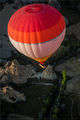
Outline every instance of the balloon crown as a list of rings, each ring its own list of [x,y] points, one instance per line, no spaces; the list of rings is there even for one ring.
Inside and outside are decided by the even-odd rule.
[[[30,5],[29,6],[25,8],[25,12],[32,13],[34,13],[42,11],[43,8],[41,4],[35,4],[33,5],[34,4]]]

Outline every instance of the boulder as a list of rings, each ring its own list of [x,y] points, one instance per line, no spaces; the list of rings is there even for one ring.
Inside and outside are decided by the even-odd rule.
[[[41,77],[43,78],[52,80],[57,79],[56,73],[54,72],[52,66],[48,65],[47,67],[42,73]]]

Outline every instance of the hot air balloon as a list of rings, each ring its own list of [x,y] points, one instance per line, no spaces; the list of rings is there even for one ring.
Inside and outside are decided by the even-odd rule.
[[[26,56],[27,56],[37,61],[41,64],[42,64],[58,49],[61,44],[63,40],[65,35],[66,27],[64,19],[60,12],[56,9],[49,5],[45,4],[31,4],[27,6],[25,6],[17,10],[11,17],[8,24],[8,35],[11,42],[16,49],[20,52]]]

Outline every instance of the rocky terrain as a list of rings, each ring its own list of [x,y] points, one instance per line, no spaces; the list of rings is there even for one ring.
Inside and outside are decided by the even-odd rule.
[[[0,92],[3,92],[5,96],[6,91],[2,89],[7,86],[11,86],[14,90],[25,95],[26,97],[26,101],[19,101],[19,99],[16,103],[12,104],[7,101],[7,99],[3,100],[1,95],[0,93],[0,98],[1,102],[0,103],[1,107],[0,112],[0,119],[3,118],[3,120],[7,119],[8,120],[36,120],[38,119],[38,115],[41,109],[41,107],[45,98],[50,94],[53,89],[55,85],[55,82],[60,82],[62,79],[62,74],[64,70],[66,71],[67,81],[65,90],[65,94],[68,95],[64,103],[66,107],[65,106],[65,111],[61,117],[61,120],[79,120],[80,118],[80,33],[79,35],[80,27],[80,12],[79,8],[80,2],[77,0],[75,5],[75,0],[68,0],[67,5],[66,2],[61,2],[61,0],[51,0],[54,2],[50,2],[50,4],[59,10],[63,15],[65,19],[66,23],[66,35],[64,40],[62,44],[55,54],[52,55],[46,62],[46,69],[44,70],[39,67],[38,63],[33,61],[26,57],[26,58],[17,51],[16,50],[11,44],[7,36],[7,26],[10,16],[17,10],[13,8],[14,4],[6,4],[2,10],[0,12],[0,41]],[[9,94],[7,95],[12,99],[13,99]]]

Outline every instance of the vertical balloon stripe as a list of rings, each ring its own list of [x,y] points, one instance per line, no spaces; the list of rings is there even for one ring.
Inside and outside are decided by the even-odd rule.
[[[41,30],[40,16],[37,16],[37,20],[39,24],[39,26]],[[41,57],[42,52],[44,52],[42,51],[41,44],[38,44],[39,50],[41,52],[38,55],[40,54]],[[36,31],[37,39],[38,40],[37,43],[39,43],[40,42],[39,37]],[[36,26],[35,27],[37,27],[37,24],[36,24],[37,22],[35,21]],[[37,31],[37,30],[36,30]]]
[[[34,51],[32,44],[30,44],[30,45],[31,52],[35,58],[37,57]],[[29,29],[31,30],[31,23],[32,17],[30,20],[30,24],[28,25],[30,25]],[[30,43],[32,39],[32,38],[31,34],[30,37]]]
[[[33,45],[31,45],[35,54],[36,57],[38,57],[39,52],[40,54],[40,49],[37,48],[40,46],[33,47]],[[36,21],[35,17],[33,17],[35,30],[36,32],[36,22],[34,21]],[[35,31],[35,35],[36,43],[38,40],[37,35]]]
[[[24,30],[24,32],[27,27],[29,30],[29,24],[30,18],[25,21]],[[24,45],[24,46],[27,56],[30,56],[30,52],[28,50],[28,46],[27,48],[25,44]],[[25,32],[24,34],[24,40],[23,38],[24,42],[25,43],[26,39]],[[30,42],[30,33],[28,33],[28,38]]]

